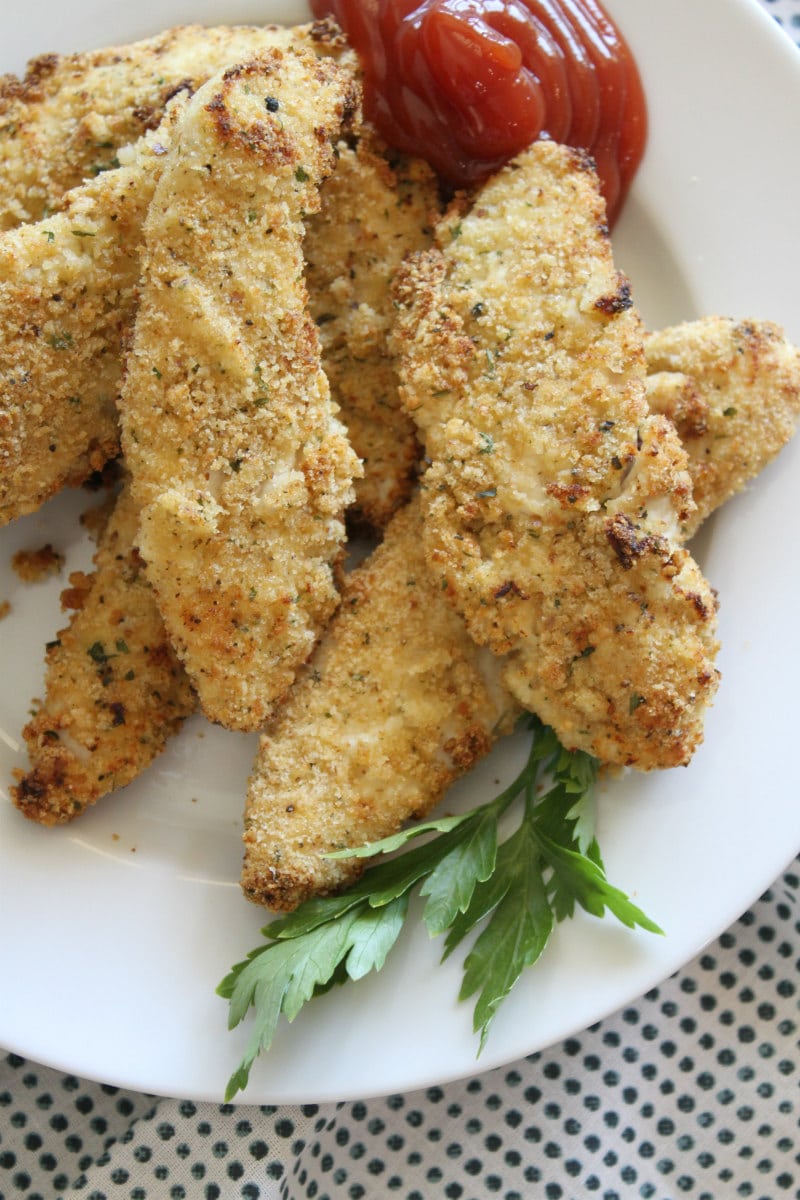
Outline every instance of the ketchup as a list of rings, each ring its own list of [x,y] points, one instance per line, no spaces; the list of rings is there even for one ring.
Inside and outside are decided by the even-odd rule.
[[[364,74],[365,112],[387,142],[401,151],[422,156],[449,182],[462,188],[483,179],[538,138],[546,137],[589,151],[595,159],[611,224],[617,215],[644,151],[647,123],[645,99],[637,68],[627,43],[597,0],[310,0],[315,16],[333,15],[358,53]]]

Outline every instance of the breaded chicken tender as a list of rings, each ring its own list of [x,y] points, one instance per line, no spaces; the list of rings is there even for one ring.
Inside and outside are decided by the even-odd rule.
[[[356,483],[355,515],[372,527],[382,529],[396,509],[409,499],[414,482],[419,454],[414,423],[400,405],[396,369],[387,344],[393,313],[390,282],[405,254],[429,246],[438,207],[437,182],[431,169],[422,160],[389,159],[386,152],[367,131],[353,148],[342,142],[337,149],[337,168],[322,190],[322,210],[309,221],[305,249],[311,312],[320,329],[324,368],[354,448],[364,464],[364,477]]]
[[[23,78],[0,76],[0,231],[24,222],[39,220],[62,206],[65,192],[117,164],[119,149],[158,125],[169,100],[178,90],[194,91],[214,73],[272,46],[314,46],[320,53],[341,52],[342,36],[330,21],[295,27],[205,27],[194,25],[173,28],[155,37],[131,44],[63,56],[47,54],[31,61]]]
[[[474,644],[457,614],[439,595],[438,584],[427,570],[421,544],[421,510],[417,497],[393,518],[379,547],[346,577],[341,605],[309,665],[290,692],[274,724],[262,736],[246,801],[242,887],[252,901],[287,910],[311,895],[339,890],[353,882],[365,865],[359,859],[331,860],[323,857],[332,850],[356,846],[394,832],[410,818],[423,816],[441,800],[448,786],[484,756],[497,738],[511,729],[520,709],[500,684],[498,660]]]
[[[643,335],[626,280],[614,268],[603,205],[591,161],[577,152],[547,141],[536,144],[448,214],[437,227],[438,249],[412,258],[398,277],[397,340],[404,400],[418,425],[431,466],[423,478],[426,555],[438,587],[445,589],[476,640],[504,658],[504,681],[519,702],[553,727],[565,747],[587,750],[603,762],[647,769],[685,764],[702,738],[703,715],[716,690],[716,606],[712,591],[678,537],[692,503],[686,457],[670,424],[646,409]]]
[[[116,402],[121,380],[123,339],[133,324],[139,275],[142,226],[181,103],[177,98],[158,130],[121,154],[123,165],[72,191],[62,212],[0,235],[0,525],[35,509],[64,486],[76,486],[120,450]]]
[[[165,635],[165,630],[134,541],[138,527],[138,509],[125,488],[99,538],[93,575],[74,577],[61,602],[76,609],[68,626],[47,646],[46,699],[23,732],[32,765],[11,791],[15,805],[28,817],[47,826],[69,821],[109,792],[127,784],[149,765],[197,705],[192,688]]]
[[[309,654],[338,601],[334,572],[344,538],[344,510],[353,498],[352,480],[361,468],[336,413],[321,366],[318,335],[307,309],[302,253],[305,214],[318,208],[318,186],[334,165],[333,144],[357,109],[358,90],[352,74],[328,59],[277,50],[209,81],[187,105],[175,150],[166,163],[146,220],[141,295],[120,407],[125,457],[141,512],[139,544],[169,634],[195,686],[207,717],[238,730],[260,727]]]
[[[647,396],[650,407],[673,421],[687,454],[695,507],[684,529],[689,538],[708,514],[746,486],[792,437],[800,417],[800,349],[787,341],[781,328],[769,322],[709,317],[648,334],[644,345],[648,367]]]

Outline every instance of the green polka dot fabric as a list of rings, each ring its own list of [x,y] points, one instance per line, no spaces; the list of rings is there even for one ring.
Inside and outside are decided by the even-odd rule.
[[[0,1051],[0,1200],[354,1200],[396,1197],[400,1200],[576,1200],[596,1196],[600,1200],[730,1200],[800,1200],[800,858],[750,910],[683,970],[627,1008],[567,1041],[504,1068],[428,1090],[347,1103],[290,1107],[200,1104],[186,1100],[163,1099],[84,1080]],[[800,47],[800,0],[761,0],[764,7]]]
[[[74,1078],[8,1054],[0,1066],[0,1200],[84,1197],[88,1200],[353,1200],[395,1196],[400,1200],[487,1200],[578,1200],[583,1197],[715,1200],[800,1198],[800,858],[758,903],[682,971],[614,1016],[561,1044],[502,1069],[424,1091],[348,1103],[291,1107],[212,1105],[150,1097]]]

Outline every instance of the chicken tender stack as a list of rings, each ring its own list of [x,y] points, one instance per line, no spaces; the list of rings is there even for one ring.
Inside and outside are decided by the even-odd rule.
[[[78,482],[118,451],[117,395],[130,474],[99,543],[93,576],[75,575],[62,600],[75,614],[48,649],[45,699],[24,732],[32,765],[12,791],[21,812],[44,825],[66,822],[143,770],[198,703],[214,722],[263,732],[246,799],[242,887],[252,900],[281,910],[353,883],[365,860],[328,858],[329,852],[375,840],[426,814],[529,708],[554,728],[565,746],[587,750],[605,762],[647,769],[685,764],[701,739],[703,711],[716,689],[715,597],[683,544],[709,512],[753,476],[790,436],[800,412],[800,355],[771,324],[710,319],[644,336],[626,280],[615,271],[594,171],[584,156],[549,142],[537,144],[473,195],[458,196],[442,218],[437,182],[425,164],[391,156],[359,119],[357,66],[335,26],[322,22],[289,30],[184,27],[130,47],[34,62],[24,80],[0,80],[0,523],[35,509],[61,485]],[[384,535],[382,544],[341,582],[346,508]],[[411,503],[422,440],[428,465]]]
[[[602,201],[590,160],[562,146],[541,141],[492,178],[469,203],[457,204],[437,226],[438,249],[412,259],[398,279],[398,338],[404,399],[417,423],[432,465],[423,479],[427,563],[479,642],[504,658],[504,681],[516,698],[554,728],[565,746],[587,750],[604,762],[647,769],[685,764],[702,738],[703,714],[717,687],[714,595],[688,552],[679,546],[680,527],[692,505],[686,459],[670,423],[647,413],[643,335],[627,282],[614,268]]]
[[[335,26],[322,22],[296,28],[179,28],[148,42],[60,59],[50,56],[35,62],[22,83],[6,76],[0,87],[0,227],[11,231],[0,234],[0,524],[34,510],[64,486],[77,485],[119,451],[117,408],[125,342],[131,331],[136,307],[143,223],[170,142],[176,114],[192,91],[220,66],[269,47],[296,45],[342,60],[352,70],[354,59]],[[46,213],[51,215],[13,229],[17,222]],[[135,141],[152,124],[159,128]]]
[[[177,144],[164,169],[146,220],[141,295],[121,405],[124,451],[141,517],[139,544],[168,632],[197,690],[201,706],[210,718],[234,729],[256,729],[265,722],[273,701],[285,692],[338,602],[333,573],[344,538],[343,516],[359,465],[336,414],[321,367],[317,331],[307,310],[302,253],[304,214],[317,209],[319,184],[335,165],[332,145],[357,110],[358,91],[352,75],[328,59],[277,50],[208,82],[187,106]]]
[[[373,135],[366,131],[354,149],[343,143],[337,148],[337,170],[323,187],[321,212],[310,220],[305,248],[311,311],[320,329],[324,368],[355,450],[364,463],[364,477],[356,483],[355,515],[374,528],[383,529],[394,512],[409,498],[415,480],[419,451],[414,423],[401,407],[395,364],[388,347],[393,311],[390,282],[405,254],[429,246],[438,209],[437,183],[431,168],[420,160],[399,159],[391,163]]]

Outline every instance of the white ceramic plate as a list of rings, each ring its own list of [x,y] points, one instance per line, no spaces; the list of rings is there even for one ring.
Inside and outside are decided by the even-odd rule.
[[[383,974],[329,994],[306,1009],[255,1069],[245,1099],[256,1103],[321,1101],[389,1093],[439,1082],[505,1063],[575,1032],[636,997],[684,963],[746,908],[773,881],[800,846],[800,813],[788,763],[796,737],[796,601],[800,580],[793,527],[800,499],[800,444],[791,446],[747,495],[730,504],[704,536],[700,556],[721,597],[723,687],[708,723],[706,742],[689,769],[605,786],[601,799],[600,836],[611,879],[630,893],[667,931],[663,939],[581,917],[559,930],[545,956],[501,1010],[482,1058],[477,1060],[469,1006],[458,1005],[459,961],[438,965],[439,949],[418,926],[407,930]],[[90,553],[75,519],[87,500],[83,495],[60,498],[41,512],[0,532],[0,596],[13,607],[0,626],[0,935],[6,967],[0,997],[0,1044],[31,1058],[88,1077],[160,1094],[219,1101],[246,1034],[226,1032],[226,1006],[213,992],[220,977],[255,943],[265,915],[243,899],[238,887],[242,798],[254,740],[212,729],[196,718],[146,776],[69,827],[47,830],[24,821],[6,798],[11,769],[25,760],[18,741],[30,698],[41,692],[43,645],[63,622],[57,599],[62,582],[21,585],[8,567],[12,550],[52,542],[69,553],[69,567],[86,566]],[[711,312],[775,319],[800,341],[797,115],[800,110],[800,57],[753,0],[607,0],[639,59],[652,114],[648,153],[615,240],[618,262],[630,274],[640,307],[652,326]],[[305,15],[299,0],[142,0],[130,6],[104,0],[43,0],[16,8],[0,39],[0,68],[19,71],[31,53],[94,46],[139,36],[180,21],[293,20]],[[515,770],[520,746],[509,742],[458,789],[464,803],[486,797]]]

